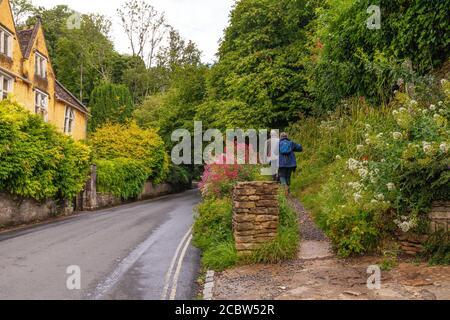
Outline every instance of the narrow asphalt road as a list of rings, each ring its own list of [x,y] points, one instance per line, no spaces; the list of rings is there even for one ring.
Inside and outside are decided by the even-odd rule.
[[[184,193],[99,211],[94,213],[84,213],[58,222],[50,223],[19,231],[0,233],[0,299],[122,299],[151,300],[168,299],[187,300],[195,298],[196,288],[195,281],[198,275],[200,255],[199,251],[192,247],[190,230],[193,222],[192,209],[199,201],[199,193],[193,190]],[[80,275],[81,288],[70,290],[77,282],[78,270]]]

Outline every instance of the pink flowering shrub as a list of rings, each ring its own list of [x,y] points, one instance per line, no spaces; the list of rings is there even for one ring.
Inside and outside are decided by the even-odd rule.
[[[245,148],[245,164],[238,164],[237,160],[232,161],[228,161],[226,153],[217,156],[214,162],[205,166],[200,185],[200,189],[204,198],[221,198],[226,196],[230,196],[233,188],[238,182],[245,181],[261,180],[259,173],[259,166],[247,164],[249,159],[250,147],[242,144],[237,146],[236,150],[241,150]],[[226,164],[231,162],[233,164]]]

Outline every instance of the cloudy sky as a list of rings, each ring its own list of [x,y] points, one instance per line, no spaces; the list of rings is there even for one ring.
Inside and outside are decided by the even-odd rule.
[[[223,30],[228,25],[229,14],[235,0],[148,0],[158,11],[166,13],[167,20],[174,28],[178,30],[185,39],[193,40],[198,46],[203,53],[203,62],[213,62],[218,47],[218,43],[223,34]],[[129,47],[126,36],[124,36],[117,19],[116,10],[127,0],[32,0],[34,5],[50,8],[58,4],[66,4],[75,10],[81,13],[99,13],[108,16],[113,23],[112,39],[114,42],[117,50],[122,53],[130,53]]]

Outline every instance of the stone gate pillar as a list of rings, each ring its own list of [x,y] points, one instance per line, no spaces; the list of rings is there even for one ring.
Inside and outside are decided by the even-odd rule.
[[[237,252],[241,255],[247,255],[260,248],[262,244],[272,241],[276,238],[279,221],[279,202],[278,197],[279,185],[275,182],[243,182],[236,185],[233,194],[233,230]]]

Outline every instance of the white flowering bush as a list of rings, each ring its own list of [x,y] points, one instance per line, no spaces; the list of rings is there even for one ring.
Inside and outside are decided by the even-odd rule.
[[[344,122],[342,112],[336,118],[334,126],[327,121],[327,126],[320,127],[319,131],[299,135],[296,140],[304,144],[305,153],[300,160],[300,165],[303,170],[296,180],[306,203],[316,214],[317,221],[328,234],[341,255],[345,256],[362,253],[376,247],[380,238],[387,234],[402,232],[425,232],[428,225],[427,214],[434,200],[450,199],[450,157],[449,152],[450,138],[450,83],[446,80],[441,83],[440,91],[432,94],[430,90],[425,94],[414,97],[398,92],[390,105],[380,110],[373,109],[363,105],[356,106],[350,110],[351,114]],[[314,178],[319,180],[320,184],[314,185]],[[313,138],[313,144],[307,140]],[[310,152],[308,148],[317,148]],[[299,128],[300,133],[306,129]]]

